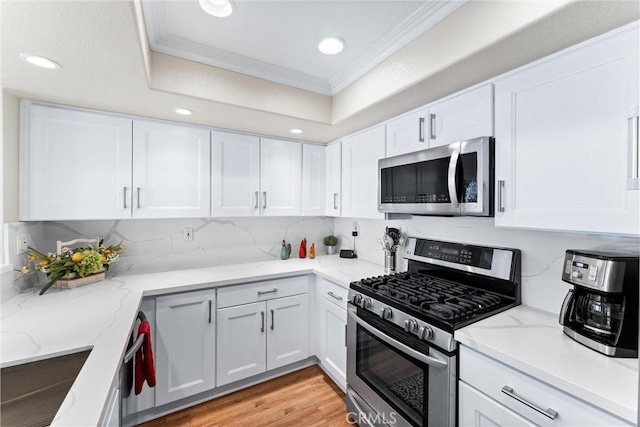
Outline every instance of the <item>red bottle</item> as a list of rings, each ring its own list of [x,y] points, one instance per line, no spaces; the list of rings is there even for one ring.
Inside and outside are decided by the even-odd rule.
[[[299,252],[299,258],[306,258],[306,252],[307,254],[306,245],[306,238],[301,241]]]

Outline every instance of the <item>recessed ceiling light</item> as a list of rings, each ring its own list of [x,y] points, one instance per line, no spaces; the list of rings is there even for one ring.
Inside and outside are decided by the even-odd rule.
[[[343,40],[337,37],[325,37],[319,42],[318,49],[323,53],[329,55],[333,55],[341,52],[344,48],[346,44]]]
[[[191,110],[183,108],[175,108],[174,111],[178,114],[188,116],[186,115],[191,115],[194,113]]]
[[[295,129],[290,129],[290,133],[295,134],[302,134],[304,131],[302,129],[294,128]]]
[[[21,53],[19,56],[21,59],[33,65],[48,69],[59,69],[60,65],[53,61],[49,59],[39,56],[25,53]]]
[[[230,16],[233,12],[233,6],[230,0],[199,0],[200,7],[207,13],[212,16],[217,17],[226,17]]]

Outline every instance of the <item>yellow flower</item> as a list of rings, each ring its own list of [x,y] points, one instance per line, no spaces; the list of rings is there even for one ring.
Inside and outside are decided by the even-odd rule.
[[[28,267],[24,266],[22,266],[20,270],[22,274],[28,274],[30,271]]]
[[[39,268],[40,267],[43,267],[48,265],[48,261],[45,260],[38,263]]]
[[[35,260],[35,256],[33,255],[29,255],[27,259],[29,263],[30,262],[33,262]],[[27,267],[22,267],[25,268]]]
[[[121,243],[118,247],[119,250],[124,250],[125,248],[126,247],[122,244]]]
[[[112,251],[110,249],[106,249],[105,252],[105,254],[110,254]]]

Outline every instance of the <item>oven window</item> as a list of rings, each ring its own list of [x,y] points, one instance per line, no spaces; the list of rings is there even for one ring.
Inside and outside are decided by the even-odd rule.
[[[401,415],[415,426],[426,426],[428,394],[428,368],[399,352],[378,339],[358,325],[357,331],[356,374],[391,406],[398,410]],[[390,417],[391,413],[385,416]]]

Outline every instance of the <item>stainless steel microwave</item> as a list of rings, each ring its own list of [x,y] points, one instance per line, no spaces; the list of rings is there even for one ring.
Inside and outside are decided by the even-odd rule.
[[[489,137],[481,137],[447,145],[379,160],[378,212],[425,215],[458,216],[462,215],[477,216],[493,216],[494,158],[494,139]]]

